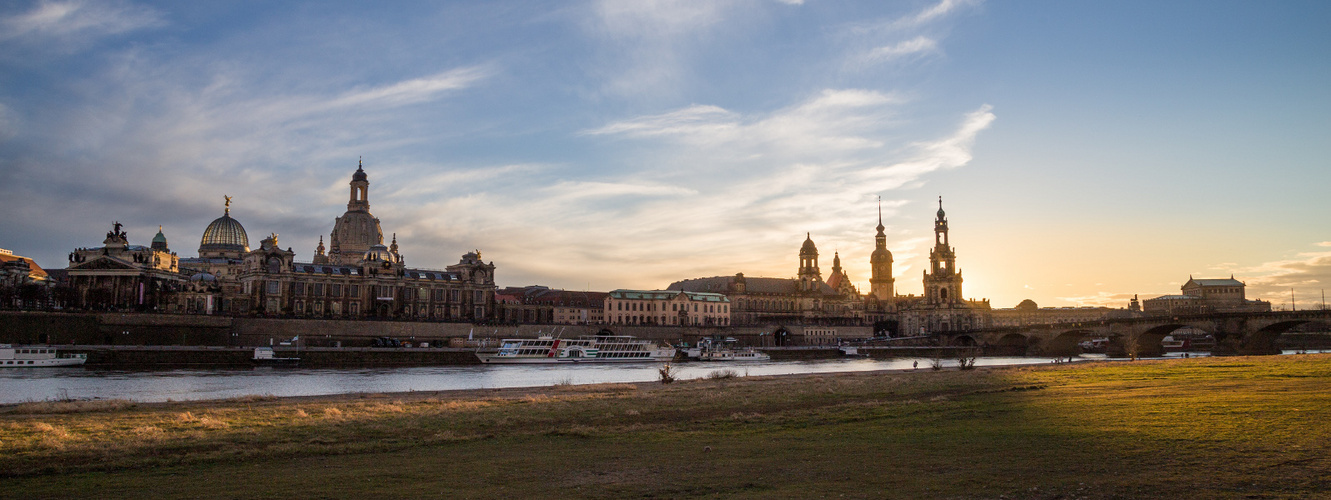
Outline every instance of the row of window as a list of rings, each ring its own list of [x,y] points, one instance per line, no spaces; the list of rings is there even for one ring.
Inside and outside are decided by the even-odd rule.
[[[630,315],[615,315],[614,324],[643,325],[700,326],[728,326],[730,323],[730,319],[726,317],[703,317],[699,316],[685,317],[682,322],[678,316],[662,316],[658,317],[654,316]]]
[[[291,285],[292,295],[298,297],[329,297],[338,298],[346,296],[360,298],[360,285],[354,284],[344,285],[337,283],[314,283],[296,282]],[[401,287],[403,301],[422,300],[433,300],[437,302],[444,302],[446,295],[449,302],[459,302],[461,298],[461,290],[420,287]],[[372,285],[377,298],[394,298],[399,287],[392,285]],[[267,294],[272,295],[277,295],[281,293],[281,281],[267,281],[265,285]],[[472,300],[477,303],[485,302],[484,290],[473,290]],[[342,295],[345,289],[348,295]]]
[[[622,311],[656,311],[655,303],[625,302],[616,302],[615,310]],[[702,312],[711,313],[728,313],[728,305],[722,304],[704,304],[702,308]],[[671,303],[671,312],[688,311],[688,304],[683,304]],[[694,303],[692,308],[692,312],[699,312],[699,304]],[[662,310],[664,310],[664,304],[662,304]]]

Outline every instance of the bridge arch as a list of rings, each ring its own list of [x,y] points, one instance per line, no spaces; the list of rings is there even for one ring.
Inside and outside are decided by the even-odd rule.
[[[1263,354],[1280,354],[1282,347],[1278,339],[1284,334],[1293,332],[1305,326],[1320,326],[1324,332],[1331,326],[1327,320],[1313,319],[1296,319],[1276,322],[1261,328],[1243,338],[1239,345],[1242,353]]]
[[[1079,344],[1083,340],[1088,337],[1103,335],[1095,331],[1083,328],[1079,328],[1062,332],[1054,336],[1046,343],[1041,348],[1042,353],[1049,356],[1074,356],[1080,354],[1082,350]]]
[[[997,339],[991,347],[992,355],[1015,356],[1022,356],[1026,354],[1028,349],[1030,340],[1024,335],[1017,333],[1009,333]]]
[[[950,344],[951,346],[960,347],[973,347],[977,345],[976,339],[970,335],[966,334],[962,334],[956,336],[951,339]]]

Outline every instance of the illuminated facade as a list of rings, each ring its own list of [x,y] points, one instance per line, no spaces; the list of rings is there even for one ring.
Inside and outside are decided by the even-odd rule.
[[[325,255],[322,238],[311,262],[298,262],[292,249],[281,249],[276,232],[263,239],[257,248],[250,249],[248,235],[240,222],[230,216],[231,198],[227,196],[224,214],[205,228],[197,258],[178,259],[166,246],[166,237],[159,232],[151,247],[131,246],[117,223],[101,248],[79,249],[70,254],[69,277],[83,299],[79,305],[204,314],[258,315],[333,318],[388,318],[445,321],[488,321],[494,317],[494,264],[482,261],[480,251],[467,252],[457,263],[442,270],[407,268],[395,238],[385,247],[379,220],[369,213],[369,182],[361,164],[351,179],[351,197],[345,215],[336,218],[330,238],[332,249]]]

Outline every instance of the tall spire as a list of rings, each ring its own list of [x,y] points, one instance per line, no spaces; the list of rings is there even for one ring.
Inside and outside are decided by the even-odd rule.
[[[878,224],[876,228],[879,234],[883,234],[885,227],[882,222],[881,203],[881,196],[878,196]]]

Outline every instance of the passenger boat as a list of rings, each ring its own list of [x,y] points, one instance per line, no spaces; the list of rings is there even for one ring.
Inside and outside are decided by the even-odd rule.
[[[277,357],[273,348],[269,347],[259,347],[254,349],[254,354],[252,359],[255,364],[267,366],[295,366],[299,365],[300,357]]]
[[[45,346],[13,346],[9,344],[0,344],[0,368],[77,366],[86,363],[86,354],[70,354],[58,355],[56,348]]]
[[[503,339],[495,352],[477,352],[476,355],[482,363],[493,364],[560,363],[615,363],[668,361],[674,358],[675,349],[669,345],[663,346],[649,340],[637,339],[631,336],[586,336],[575,339],[565,339],[548,336],[541,336],[534,339]]]
[[[1181,329],[1164,337],[1161,342],[1162,348],[1167,352],[1208,351],[1214,348],[1216,344],[1214,336],[1203,331],[1195,329]]]
[[[702,361],[766,361],[771,359],[770,355],[753,349],[751,346],[746,348],[732,349],[725,348],[719,349],[703,350],[697,358]]]
[[[704,337],[696,347],[684,350],[684,356],[689,359],[703,361],[766,361],[771,359],[770,355],[756,350],[751,347],[739,347],[735,345],[735,340],[731,338],[721,341],[713,341]]]
[[[1105,337],[1097,338],[1085,340],[1079,343],[1079,346],[1084,353],[1105,353],[1107,350],[1109,342],[1109,338]]]

